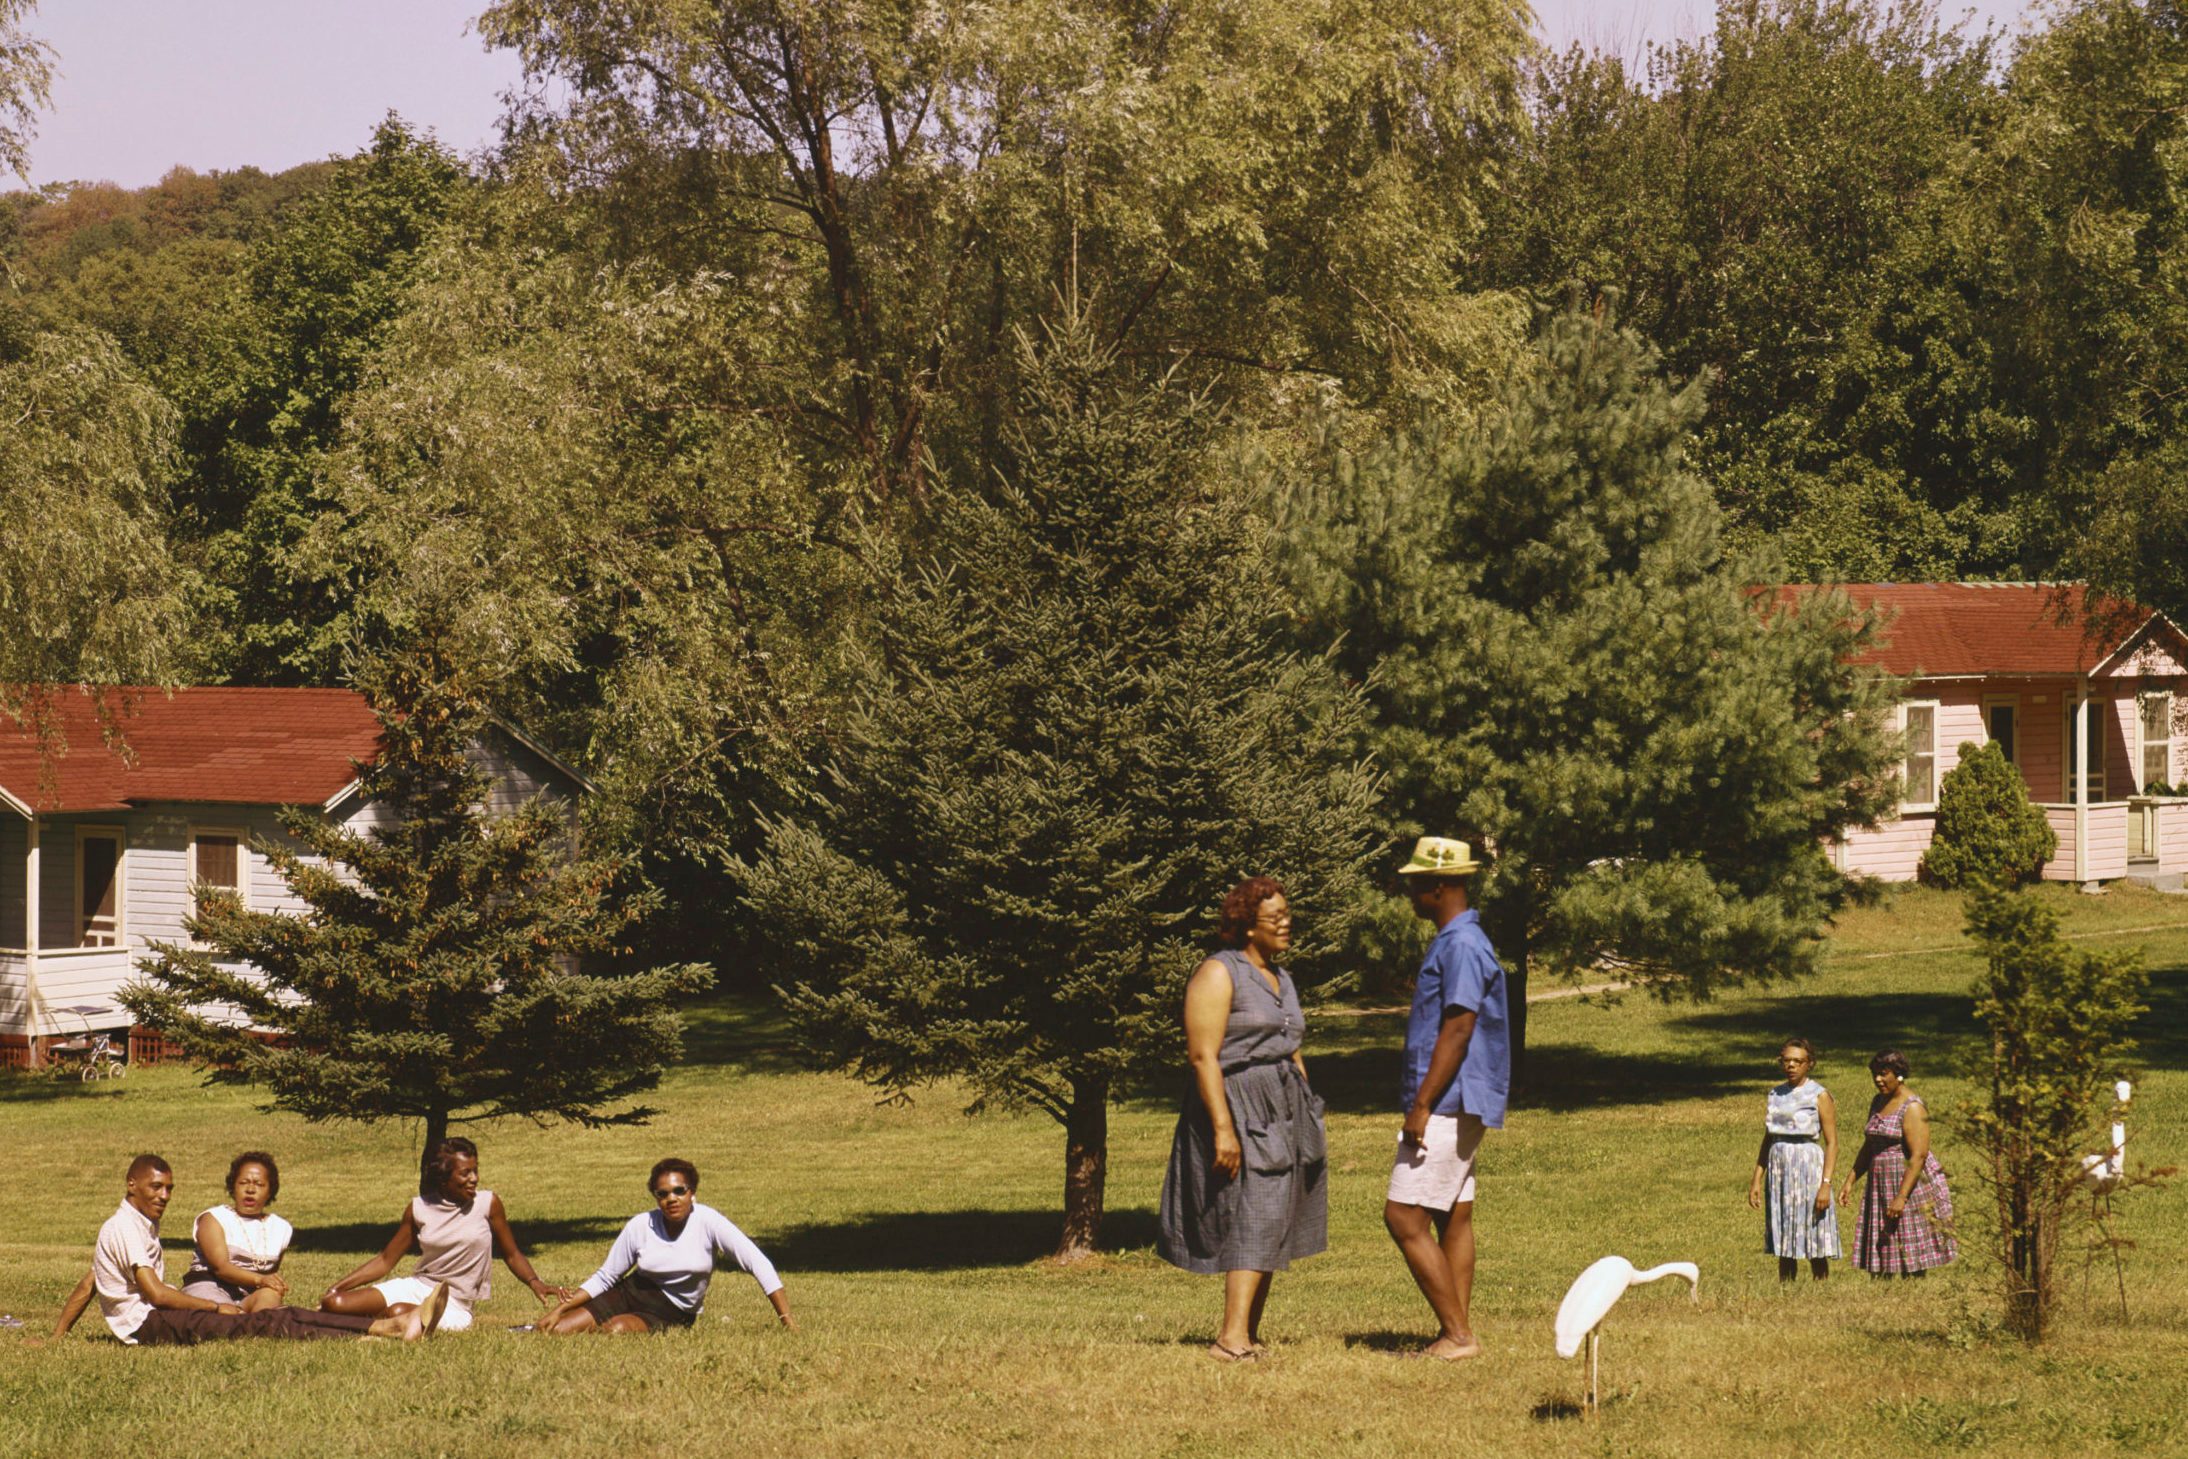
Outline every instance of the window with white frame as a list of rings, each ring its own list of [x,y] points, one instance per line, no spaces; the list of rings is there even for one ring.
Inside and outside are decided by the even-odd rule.
[[[82,826],[77,828],[74,920],[78,947],[120,947],[124,929],[124,834],[119,828]]]
[[[1902,705],[1901,726],[1905,742],[1901,804],[1903,810],[1929,810],[1935,807],[1937,788],[1937,723],[1939,706],[1937,701],[1909,701]]]
[[[2170,691],[2155,691],[2141,695],[2139,707],[2141,753],[2140,757],[2141,787],[2146,793],[2159,786],[2170,789],[2172,780],[2172,745],[2173,697]]]
[[[2085,745],[2088,780],[2087,801],[2102,801],[2106,795],[2107,781],[2104,722],[2113,711],[2109,701],[2093,699],[2086,702],[2087,711]],[[2076,801],[2075,762],[2075,728],[2079,706],[2073,698],[2067,698],[2063,705],[2063,728],[2060,742],[2063,748],[2061,781],[2066,801]]]
[[[191,886],[193,912],[200,910],[200,893],[207,889],[231,890],[248,905],[249,874],[247,837],[242,830],[229,828],[194,828],[190,839],[188,875]]]

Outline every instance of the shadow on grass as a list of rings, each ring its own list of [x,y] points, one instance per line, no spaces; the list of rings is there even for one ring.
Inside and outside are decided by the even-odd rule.
[[[1431,1336],[1420,1331],[1402,1331],[1382,1329],[1345,1334],[1344,1340],[1346,1347],[1401,1356],[1409,1356],[1425,1348],[1431,1340]]]
[[[2133,1032],[2139,1044],[2133,1060],[2147,1067],[2178,1068],[2188,1067],[2188,966],[2170,965],[2152,969],[2151,981],[2145,998],[2150,1010],[2138,1022]]]
[[[1538,1422],[1560,1422],[1584,1417],[1585,1411],[1581,1404],[1565,1397],[1549,1397],[1538,1402],[1531,1410],[1531,1417]]]
[[[737,994],[692,1003],[683,1008],[685,1064],[728,1067],[746,1072],[776,1074],[803,1072],[805,1067],[796,1056],[795,1038],[778,1002],[770,995]]]
[[[1768,1081],[1780,1038],[1806,1036],[1818,1047],[1818,1077],[1828,1086],[1834,1079],[1857,1088],[1867,1086],[1866,1060],[1875,1052],[1889,1047],[1903,1051],[1919,1072],[1940,1073],[1957,1046],[1977,1035],[1970,996],[1964,992],[1912,992],[1832,995],[1806,994],[1746,999],[1741,1009],[1702,1009],[1676,1020],[1672,1027],[1737,1041],[1729,1046],[1740,1055],[1741,1082]]]
[[[768,1256],[784,1270],[823,1272],[928,1271],[1021,1266],[1053,1255],[1061,1228],[1061,1212],[1053,1209],[1000,1211],[975,1209],[937,1212],[873,1213],[845,1222],[794,1228],[766,1242]],[[1109,1210],[1102,1229],[1102,1249],[1109,1251],[1141,1249],[1154,1245],[1158,1215],[1151,1209]]]
[[[95,1089],[74,1076],[63,1078],[41,1071],[11,1071],[0,1075],[0,1103],[41,1103],[72,1096],[84,1097]]]
[[[297,1226],[289,1250],[310,1253],[370,1254],[381,1249],[393,1233],[393,1224],[383,1221]],[[528,1221],[514,1216],[510,1223],[520,1243],[530,1250],[550,1244],[587,1243],[609,1244],[621,1229],[627,1217]],[[188,1248],[187,1238],[181,1244]]]

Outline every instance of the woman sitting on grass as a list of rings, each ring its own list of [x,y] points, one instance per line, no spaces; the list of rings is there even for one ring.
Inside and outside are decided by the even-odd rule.
[[[1836,1105],[1828,1091],[1810,1078],[1814,1060],[1813,1048],[1805,1038],[1794,1037],[1783,1044],[1778,1062],[1786,1077],[1766,1098],[1766,1127],[1748,1194],[1749,1207],[1765,1211],[1765,1249],[1778,1257],[1780,1281],[1795,1281],[1802,1258],[1808,1260],[1815,1280],[1827,1278],[1829,1260],[1841,1256],[1840,1237],[1830,1195],[1837,1156]]]
[[[203,1211],[195,1221],[192,1263],[180,1286],[185,1295],[240,1305],[248,1313],[283,1304],[288,1288],[278,1269],[294,1231],[290,1223],[269,1209],[279,1192],[280,1180],[274,1157],[264,1151],[248,1151],[234,1157],[225,1182],[231,1202]]]
[[[451,1137],[441,1140],[424,1163],[419,1196],[408,1202],[385,1248],[334,1284],[320,1300],[321,1310],[367,1316],[404,1314],[442,1281],[450,1287],[447,1310],[440,1325],[442,1331],[461,1331],[471,1326],[473,1306],[491,1296],[490,1269],[497,1248],[508,1269],[545,1304],[553,1304],[561,1294],[538,1277],[517,1242],[498,1194],[480,1189],[477,1149],[467,1138]],[[409,1278],[387,1279],[404,1255],[415,1248],[421,1257]]]
[[[1927,1270],[1948,1264],[1956,1257],[1951,1196],[1943,1171],[1931,1147],[1928,1115],[1923,1101],[1905,1086],[1910,1064],[1900,1052],[1886,1049],[1868,1063],[1878,1094],[1871,1104],[1862,1151],[1857,1154],[1849,1184],[1866,1174],[1869,1182],[1861,1206],[1854,1262],[1875,1277],[1921,1277]]]
[[[783,1327],[794,1327],[780,1279],[763,1252],[718,1210],[695,1201],[700,1178],[694,1164],[673,1156],[657,1162],[648,1179],[656,1208],[633,1216],[618,1236],[601,1268],[538,1322],[539,1330],[565,1336],[594,1331],[613,1334],[657,1333],[692,1326],[701,1310],[718,1258],[726,1257],[754,1277]]]

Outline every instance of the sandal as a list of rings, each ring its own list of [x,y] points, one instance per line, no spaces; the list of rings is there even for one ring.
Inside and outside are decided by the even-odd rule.
[[[1207,1351],[1210,1357],[1220,1362],[1228,1363],[1259,1362],[1263,1355],[1263,1351],[1252,1347],[1236,1350],[1225,1347],[1218,1341],[1211,1343]]]

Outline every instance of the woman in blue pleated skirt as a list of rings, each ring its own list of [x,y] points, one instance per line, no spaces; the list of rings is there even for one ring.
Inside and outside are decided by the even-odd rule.
[[[1748,1195],[1749,1207],[1763,1211],[1765,1250],[1778,1256],[1780,1281],[1794,1281],[1804,1259],[1816,1280],[1827,1278],[1829,1261],[1842,1255],[1832,1190],[1837,1153],[1836,1106],[1829,1092],[1812,1078],[1814,1050],[1805,1038],[1787,1039],[1780,1052],[1779,1065],[1786,1078],[1767,1095],[1765,1129]]]

